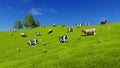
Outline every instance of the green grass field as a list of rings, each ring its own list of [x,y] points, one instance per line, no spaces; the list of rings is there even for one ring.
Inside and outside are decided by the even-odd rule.
[[[117,23],[110,24],[104,25],[88,26],[84,26],[80,28],[74,28],[74,32],[66,33],[68,26],[64,27],[59,26],[55,27],[50,26],[46,27],[40,27],[32,29],[20,30],[16,32],[0,32],[0,68],[120,68],[120,24],[119,22]],[[96,35],[94,36],[81,36],[85,34],[81,32],[82,29],[86,29],[89,28],[96,28]],[[68,43],[59,43],[59,38],[58,40],[59,35],[65,35],[63,34],[68,34],[69,36]],[[38,40],[39,44],[36,46],[30,46],[30,48],[27,44],[28,40],[33,39],[35,39],[34,38]],[[22,32],[26,32],[28,36],[29,37],[21,37],[20,34]],[[49,28],[53,28],[53,33],[49,35],[48,34],[47,32]],[[37,31],[41,32],[42,35],[40,36],[35,36],[35,32]]]

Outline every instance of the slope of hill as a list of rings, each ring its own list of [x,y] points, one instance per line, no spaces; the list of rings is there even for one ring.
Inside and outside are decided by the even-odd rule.
[[[120,23],[115,23],[113,24],[102,25],[92,26],[84,26],[80,28],[76,28],[75,26],[74,32],[67,33],[66,30],[69,27],[63,27],[59,26],[55,27],[50,26],[48,27],[41,27],[33,29],[21,30],[20,30],[17,32],[0,32],[0,68],[119,68],[120,66],[120,29]],[[85,34],[81,32],[82,29],[86,29],[87,28],[96,28],[96,35],[94,36],[82,36]],[[69,36],[68,43],[59,43],[58,37],[60,36],[58,35],[65,35],[63,34],[68,34]],[[30,48],[27,44],[28,40],[33,39],[35,39],[34,38],[38,40],[39,44],[36,46],[30,46]],[[20,36],[21,31],[22,32],[26,32],[28,36],[24,38]],[[49,28],[53,28],[53,33],[49,35],[48,34],[47,32]],[[38,37],[39,36],[35,36],[35,32],[38,31],[40,31],[42,35]]]

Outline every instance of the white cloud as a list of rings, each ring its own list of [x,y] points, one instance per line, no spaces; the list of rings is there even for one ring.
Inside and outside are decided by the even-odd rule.
[[[11,9],[14,8],[10,6],[6,8]]]
[[[30,0],[23,0],[26,2],[32,1]]]
[[[52,8],[49,9],[51,13],[52,11],[53,13],[57,11],[56,10]]]
[[[34,15],[41,15],[49,13],[52,13],[50,12],[55,13],[56,11],[56,10],[52,8],[31,8],[29,12],[30,13]]]
[[[43,11],[39,8],[31,8],[30,13],[34,15],[43,15]]]
[[[112,15],[114,16],[120,16],[120,13],[118,12],[117,12]]]

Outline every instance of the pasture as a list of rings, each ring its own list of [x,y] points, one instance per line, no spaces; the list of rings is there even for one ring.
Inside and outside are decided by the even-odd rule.
[[[89,26],[83,26],[79,28],[75,27],[73,32],[67,32],[67,28],[70,26],[61,27],[63,26],[58,26],[54,27],[52,26],[40,27],[32,29],[20,30],[16,32],[0,32],[0,68],[119,68],[120,66],[120,29],[120,24],[119,22],[117,23],[103,25]],[[96,28],[96,35],[94,36],[84,36],[84,34],[82,31],[82,29],[86,29],[89,28]],[[65,34],[69,35],[68,42],[69,43],[59,43],[59,38],[58,40],[59,35],[63,35]],[[27,43],[29,39],[37,39],[39,43],[35,46],[28,46]],[[20,33],[25,32],[27,35],[27,37],[22,37],[21,38]],[[48,29],[49,29],[52,28],[54,33],[48,34]],[[41,36],[37,36],[36,37],[35,32],[40,32],[41,34]]]

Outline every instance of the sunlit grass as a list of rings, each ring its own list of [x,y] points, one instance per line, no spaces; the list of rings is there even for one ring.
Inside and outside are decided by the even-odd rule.
[[[74,32],[67,33],[67,28],[69,27],[63,27],[59,26],[55,27],[50,26],[46,27],[39,27],[34,29],[20,30],[17,32],[0,32],[0,68],[119,68],[120,66],[120,29],[120,23],[115,23],[113,24],[102,25],[92,26],[86,26],[79,28],[74,27]],[[82,36],[85,34],[81,32],[83,30],[81,29],[86,29],[89,28],[96,28],[96,35],[94,36]],[[68,43],[59,43],[59,35],[65,35],[63,34],[68,34],[69,36]],[[39,42],[40,43],[36,45],[38,46],[30,46],[30,48],[27,44],[28,40],[36,38]],[[26,32],[28,36],[24,38],[20,36],[21,31],[22,32]],[[53,28],[53,33],[49,35],[47,32],[49,28]],[[35,32],[37,31],[41,32],[41,36],[35,36]]]

